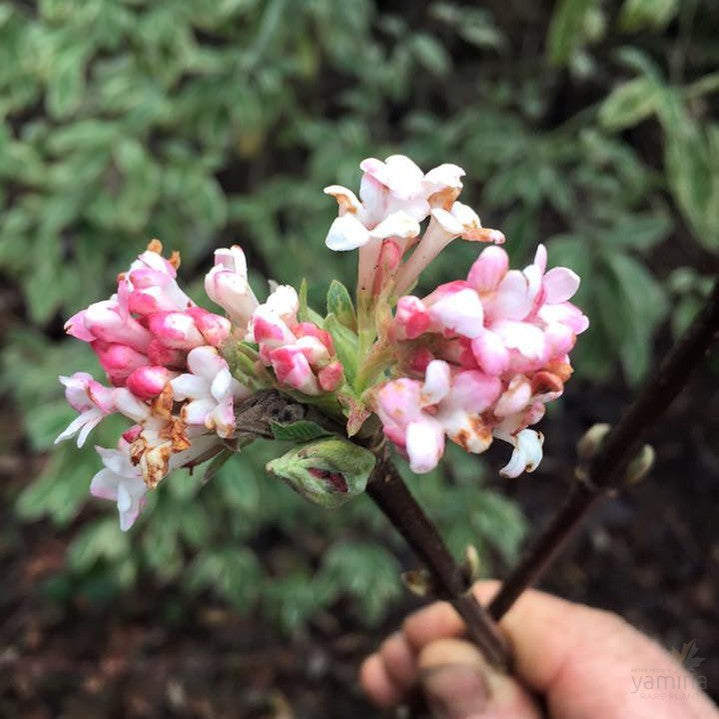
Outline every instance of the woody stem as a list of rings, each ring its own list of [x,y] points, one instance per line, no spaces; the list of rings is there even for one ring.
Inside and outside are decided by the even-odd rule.
[[[472,594],[463,571],[456,563],[446,546],[433,522],[429,519],[409,490],[392,462],[388,459],[386,449],[378,453],[378,460],[367,487],[368,494],[407,542],[429,571],[433,589],[438,596],[449,601],[463,618],[467,627],[468,634],[483,652],[488,661],[498,667],[507,668],[510,662],[509,650],[506,641],[495,623]]]

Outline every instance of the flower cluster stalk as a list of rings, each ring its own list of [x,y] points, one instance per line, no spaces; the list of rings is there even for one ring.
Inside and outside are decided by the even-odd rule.
[[[380,452],[376,466],[367,486],[367,492],[376,504],[411,547],[430,572],[432,593],[437,597],[449,601],[464,619],[469,637],[474,641],[490,662],[499,668],[509,668],[510,658],[507,642],[495,623],[472,594],[464,571],[454,560],[437,529],[414,498],[391,461],[387,458],[385,453]]]

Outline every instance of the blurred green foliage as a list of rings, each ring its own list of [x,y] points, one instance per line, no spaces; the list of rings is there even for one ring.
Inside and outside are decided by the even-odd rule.
[[[561,0],[555,3],[499,3],[259,0],[44,0],[0,4],[0,272],[22,296],[22,310],[5,337],[0,384],[22,410],[30,448],[44,453],[72,416],[55,377],[78,368],[99,371],[86,347],[61,339],[62,319],[111,291],[114,276],[154,235],[183,253],[185,279],[196,278],[209,266],[213,247],[239,241],[248,253],[259,295],[267,278],[295,282],[304,275],[318,307],[331,277],[351,284],[356,257],[324,250],[323,237],[336,209],[320,188],[335,182],[357,186],[359,159],[404,151],[424,166],[453,161],[469,171],[463,200],[478,209],[486,225],[504,229],[514,261],[527,262],[539,240],[548,242],[551,262],[570,265],[585,279],[577,301],[593,321],[576,352],[577,374],[598,382],[641,380],[651,358],[655,334],[671,310],[675,332],[687,324],[704,296],[719,247],[719,126],[716,121],[718,3],[698,0]],[[261,597],[263,610],[289,629],[343,596],[352,597],[359,616],[375,621],[399,591],[393,535],[365,498],[331,514],[305,505],[284,486],[265,480],[263,468],[273,449],[263,444],[230,461],[206,487],[197,476],[164,481],[145,520],[128,537],[120,534],[110,505],[87,511],[76,521],[98,462],[92,449],[59,448],[17,499],[18,515],[28,520],[46,516],[74,532],[68,573],[50,587],[59,598],[75,590],[104,599],[150,572],[158,583],[178,582],[189,595],[210,591],[245,609]],[[452,451],[445,477],[436,473],[412,484],[458,552],[470,541],[509,560],[524,535],[524,521],[513,505],[476,478],[483,466],[479,460]],[[452,278],[476,256],[476,247],[455,243],[426,279],[427,285]],[[118,428],[107,422],[94,439],[111,445]]]

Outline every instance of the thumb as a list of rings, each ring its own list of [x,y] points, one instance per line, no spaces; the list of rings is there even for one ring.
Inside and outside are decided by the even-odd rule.
[[[440,639],[425,646],[418,657],[418,678],[435,719],[540,719],[544,715],[525,688],[509,675],[502,674],[489,667],[477,649],[470,643],[454,639]]]

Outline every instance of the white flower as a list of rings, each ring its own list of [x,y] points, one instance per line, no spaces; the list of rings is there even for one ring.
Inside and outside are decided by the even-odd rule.
[[[216,432],[222,439],[233,436],[235,429],[234,400],[246,397],[252,392],[231,376],[227,363],[213,347],[202,346],[188,352],[187,363],[190,371],[171,380],[174,399],[178,401],[191,400],[181,408],[181,419],[189,425],[199,425]]]
[[[127,531],[133,524],[137,518],[145,502],[147,487],[142,477],[141,469],[132,463],[129,452],[129,444],[121,439],[117,449],[95,448],[103,461],[104,467],[92,479],[90,489],[92,495],[99,498],[111,500],[116,502],[120,518],[120,526],[123,531]]]
[[[93,379],[91,375],[85,372],[77,372],[72,375],[59,377],[60,381],[65,387],[65,395],[68,402],[73,408],[80,413],[56,439],[55,444],[67,439],[79,432],[77,440],[77,446],[82,447],[93,428],[97,426],[105,416],[115,411],[115,403],[113,395],[113,390],[102,385]]]
[[[534,471],[541,461],[543,454],[542,447],[544,438],[542,433],[532,429],[523,429],[516,436],[506,440],[514,445],[513,453],[507,465],[500,469],[500,475],[509,478],[515,478],[525,471],[530,472]]]

